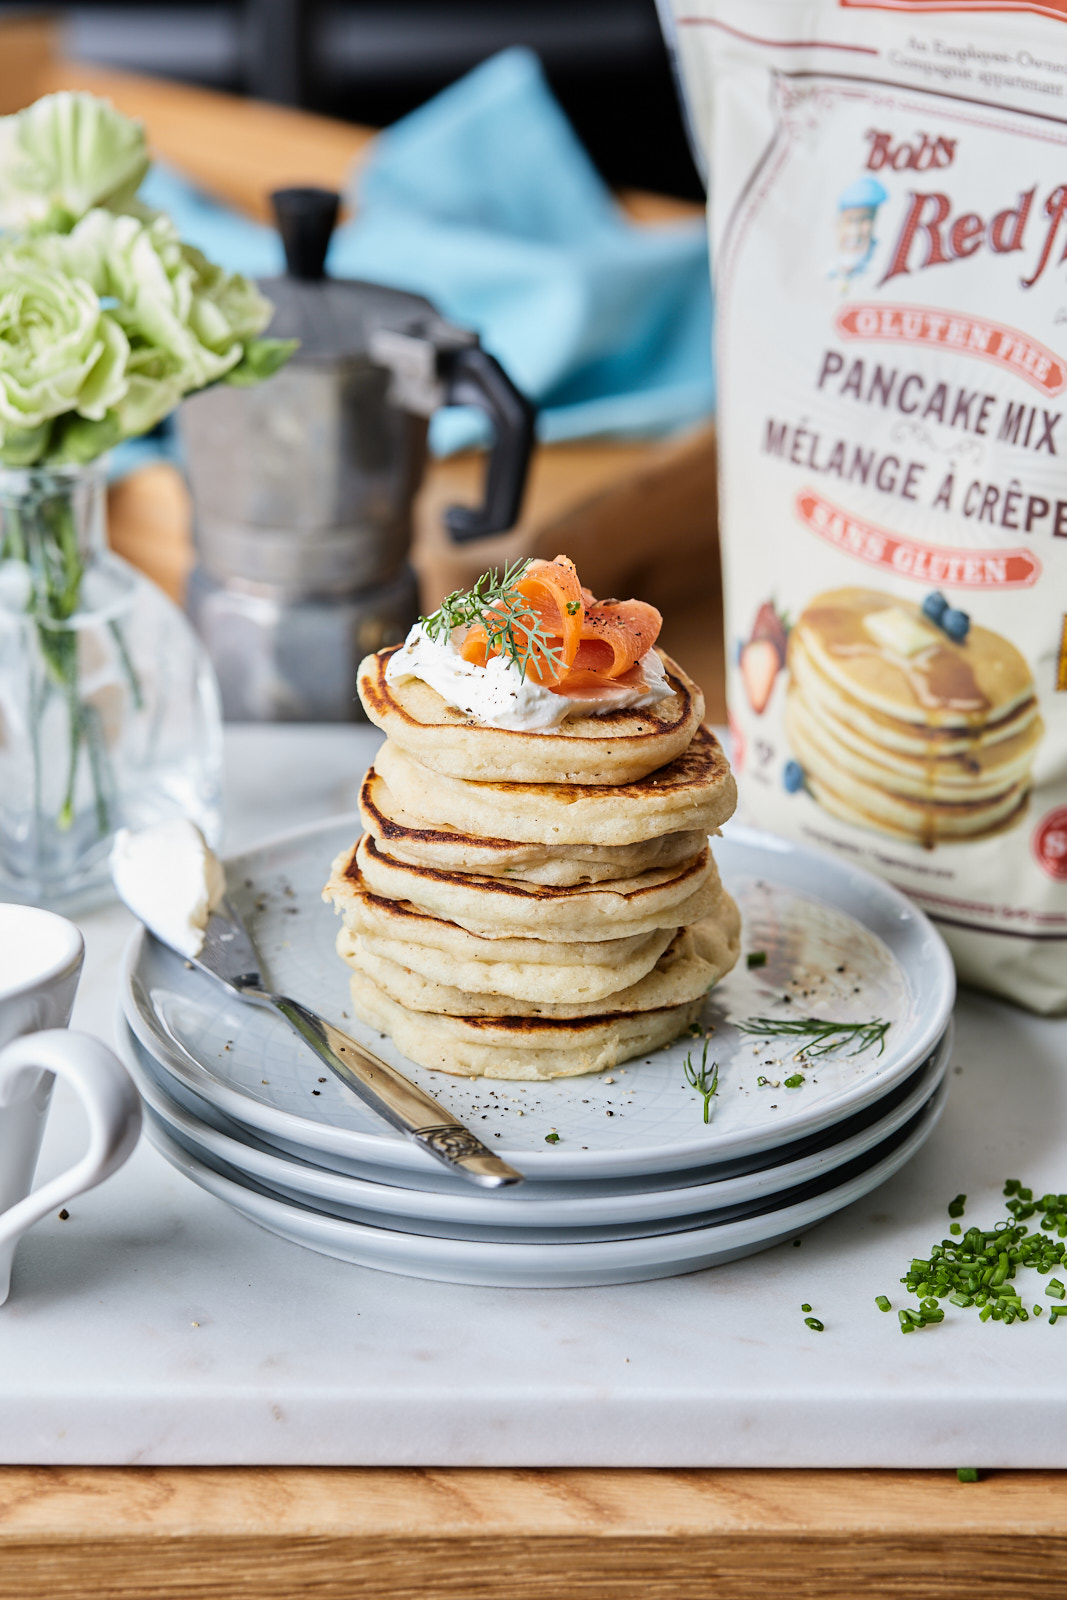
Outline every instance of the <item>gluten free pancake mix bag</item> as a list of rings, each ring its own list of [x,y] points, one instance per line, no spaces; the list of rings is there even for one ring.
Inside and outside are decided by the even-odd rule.
[[[946,4],[923,0],[673,0],[667,17],[696,141],[706,158],[717,325],[721,506],[726,581],[730,708],[743,817],[761,826],[835,851],[897,883],[932,916],[952,948],[961,977],[1046,1012],[1067,1008],[1067,1]]]

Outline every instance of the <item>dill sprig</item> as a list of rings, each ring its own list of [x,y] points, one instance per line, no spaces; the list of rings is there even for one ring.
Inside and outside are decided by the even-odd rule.
[[[740,1032],[771,1038],[804,1038],[809,1040],[795,1052],[793,1060],[820,1058],[853,1042],[854,1048],[847,1054],[854,1055],[877,1043],[879,1056],[884,1052],[885,1037],[891,1024],[880,1019],[853,1023],[808,1017],[769,1018],[755,1017],[735,1023]]]
[[[684,1065],[685,1076],[688,1083],[704,1097],[703,1118],[705,1124],[710,1122],[710,1103],[718,1088],[718,1062],[712,1062],[710,1068],[707,1064],[707,1057],[710,1040],[705,1038],[701,1062],[699,1068],[695,1067],[692,1060],[692,1051],[687,1055]]]
[[[518,668],[521,681],[531,665],[543,663],[558,673],[562,665],[562,651],[552,646],[553,635],[518,586],[531,562],[524,558],[505,566],[502,577],[496,568],[484,573],[470,590],[450,593],[433,614],[419,618],[424,634],[434,642],[450,636],[455,629],[480,623],[486,631],[488,654],[498,652]]]

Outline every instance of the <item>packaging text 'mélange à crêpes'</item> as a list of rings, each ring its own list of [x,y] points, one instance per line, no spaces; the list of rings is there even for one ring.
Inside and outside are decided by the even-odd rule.
[[[928,0],[671,0],[670,28],[696,139],[706,155],[717,328],[721,494],[732,722],[744,817],[844,855],[899,884],[938,922],[963,977],[1046,1012],[1067,1008],[1067,3],[939,5]]]

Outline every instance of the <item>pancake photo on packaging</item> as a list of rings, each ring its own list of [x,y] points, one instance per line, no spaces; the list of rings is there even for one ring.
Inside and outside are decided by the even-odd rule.
[[[878,591],[850,588],[823,593],[808,604],[790,633],[787,659],[790,672],[785,715],[786,733],[812,795],[824,808],[845,820],[926,846],[980,838],[1018,824],[1025,811],[1034,756],[1043,733],[1031,671],[1020,652],[1006,638],[977,624],[935,592],[921,606]]]
[[[351,1002],[357,1017],[388,1035],[412,1062],[455,1075],[544,1080],[595,1072],[669,1044],[698,1018],[708,992],[736,963],[740,947],[739,910],[721,883],[708,841],[735,810],[737,788],[716,737],[701,725],[704,699],[679,666],[655,647],[662,619],[643,601],[595,600],[565,556],[488,575],[415,626],[402,646],[368,657],[359,670],[359,692],[369,717],[388,735],[360,787],[362,834],[335,860],[324,894],[342,917],[337,953],[350,969]]]

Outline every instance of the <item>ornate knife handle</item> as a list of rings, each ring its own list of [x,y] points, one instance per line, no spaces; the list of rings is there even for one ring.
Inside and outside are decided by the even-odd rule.
[[[462,1123],[452,1122],[441,1125],[417,1129],[415,1139],[434,1155],[448,1165],[461,1168],[466,1175],[480,1182],[500,1182],[494,1175],[503,1172],[515,1172],[491,1151]],[[510,1181],[519,1181],[519,1174],[515,1175]]]

